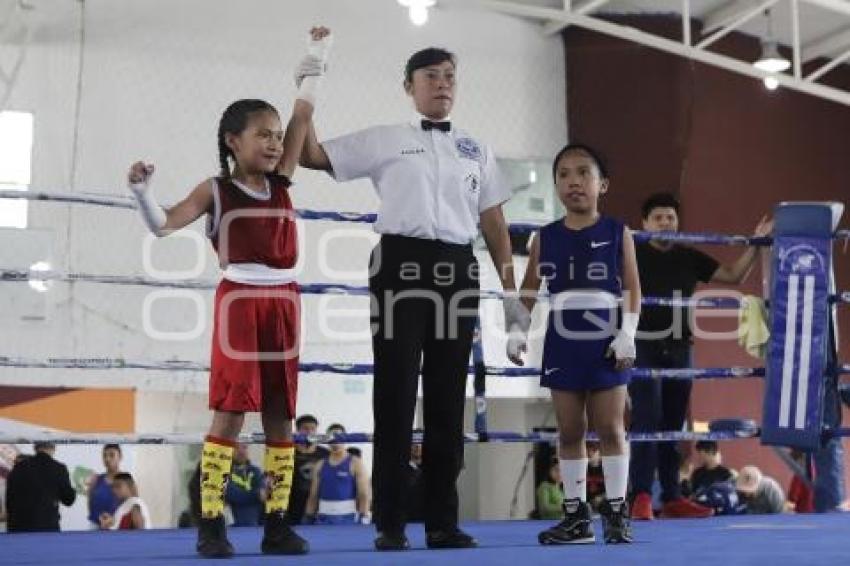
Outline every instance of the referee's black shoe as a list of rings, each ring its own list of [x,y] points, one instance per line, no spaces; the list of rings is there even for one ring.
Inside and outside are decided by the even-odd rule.
[[[225,521],[223,515],[213,518],[201,518],[198,527],[198,537],[196,548],[199,555],[205,558],[229,558],[233,556],[234,550],[226,535]]]
[[[602,519],[604,534],[604,542],[607,544],[614,544],[633,543],[633,538],[630,522],[627,503],[623,500],[615,501],[606,500],[600,506],[600,514]]]
[[[409,541],[403,532],[379,532],[374,541],[375,548],[379,551],[402,551],[410,549]]]
[[[477,542],[474,538],[456,527],[452,529],[428,532],[426,538],[426,544],[429,549],[453,549],[474,548],[478,546]]]
[[[539,544],[546,545],[591,544],[595,542],[595,536],[592,528],[590,507],[588,503],[574,499],[563,503],[565,517],[560,523],[542,532],[538,536]]]

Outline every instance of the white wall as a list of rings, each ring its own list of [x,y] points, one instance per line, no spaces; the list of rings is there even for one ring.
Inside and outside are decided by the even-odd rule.
[[[461,519],[526,519],[535,506],[534,463],[530,458],[534,445],[526,443],[493,442],[481,444],[467,444],[465,455],[465,466],[458,484],[461,501]],[[488,431],[531,431],[534,427],[555,426],[554,415],[547,397],[535,399],[493,399],[488,402]],[[472,430],[473,403],[467,402],[467,430]],[[517,498],[511,515],[513,498]]]
[[[412,109],[401,87],[403,63],[414,50],[435,44],[455,51],[459,59],[459,96],[453,119],[491,145],[499,157],[551,157],[566,139],[564,56],[560,38],[541,35],[538,24],[496,14],[451,8],[433,9],[428,26],[415,29],[394,0],[229,1],[225,0],[29,0],[35,9],[25,14],[32,32],[23,69],[9,99],[9,108],[35,113],[33,189],[124,194],[125,171],[133,160],[143,158],[157,164],[154,189],[161,203],[172,203],[217,169],[215,131],[222,108],[239,97],[267,98],[286,116],[295,92],[290,73],[305,50],[306,29],[318,22],[331,26],[336,44],[315,121],[321,138],[327,138],[367,126],[409,119]],[[203,307],[199,312],[188,300],[157,302],[151,318],[161,330],[187,330],[205,316],[202,335],[192,341],[152,341],[142,329],[142,303],[152,288],[56,283],[46,295],[48,317],[43,321],[5,321],[0,328],[0,354],[43,358],[60,356],[208,360],[211,293],[202,291]],[[53,232],[52,257],[56,269],[87,273],[143,274],[143,227],[132,211],[37,202],[30,206],[30,227]],[[206,392],[206,375],[182,372],[21,370],[0,368],[0,383],[88,386],[126,385],[167,395],[139,399],[138,431],[203,430],[210,414],[196,403],[177,406],[190,395]],[[363,285],[368,251],[375,237],[366,225],[302,224],[302,282],[329,281],[318,259],[337,269],[357,272],[336,282]],[[299,410],[317,413],[324,422],[339,420],[352,429],[371,430],[371,383],[367,378],[309,375],[300,380]],[[371,362],[364,298],[338,299],[333,304],[362,309],[358,320],[333,325],[361,331],[360,339],[347,344],[320,331],[319,321],[332,318],[318,311],[321,297],[305,297],[304,361]],[[292,194],[296,208],[373,212],[378,201],[367,181],[338,185],[322,174],[299,170]],[[152,259],[159,269],[189,269],[200,259],[200,277],[216,278],[218,271],[208,245],[174,237],[153,243]],[[493,394],[512,397],[538,396],[531,381],[493,382]],[[333,228],[350,230],[320,254],[320,243]],[[484,326],[496,332],[500,324],[497,304],[491,302]],[[163,481],[153,470],[147,475],[140,457],[137,464],[141,483]],[[488,344],[488,363],[505,364],[499,345]],[[11,301],[28,287],[2,288]],[[0,57],[14,47],[0,44]],[[496,280],[486,278],[482,286],[493,288]],[[191,228],[201,235],[201,221]]]

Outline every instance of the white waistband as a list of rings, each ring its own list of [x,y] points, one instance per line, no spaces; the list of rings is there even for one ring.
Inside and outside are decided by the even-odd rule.
[[[296,281],[296,274],[295,269],[278,269],[272,268],[263,264],[251,263],[239,263],[237,264],[229,264],[224,271],[224,278],[233,282],[251,285],[264,286],[280,285]]]
[[[356,504],[355,500],[329,501],[331,500],[320,500],[319,502],[318,513],[324,515],[339,515],[356,514],[357,512]]]
[[[614,309],[618,307],[619,303],[619,298],[611,293],[599,290],[572,290],[551,295],[549,299],[551,310],[575,310],[598,309]]]

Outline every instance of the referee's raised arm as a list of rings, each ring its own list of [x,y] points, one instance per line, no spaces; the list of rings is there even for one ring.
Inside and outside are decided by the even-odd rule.
[[[303,167],[315,170],[321,170],[331,172],[331,164],[329,159],[322,146],[318,141],[314,124],[311,119],[300,158],[299,164]]]

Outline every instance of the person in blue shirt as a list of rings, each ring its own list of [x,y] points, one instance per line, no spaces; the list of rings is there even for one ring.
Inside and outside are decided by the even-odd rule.
[[[315,517],[315,522],[325,524],[352,524],[359,523],[368,524],[370,520],[369,509],[370,503],[369,478],[361,459],[349,453],[342,442],[330,442],[330,454],[315,466],[311,488],[307,503],[306,514],[311,517]],[[345,434],[344,426],[337,424],[333,424],[327,428],[327,434]]]
[[[88,486],[88,518],[91,529],[100,529],[100,516],[105,513],[110,515],[114,514],[119,504],[111,486],[116,475],[122,472],[120,468],[122,457],[121,447],[117,444],[105,444],[102,453],[103,464],[107,472],[91,476]]]
[[[261,469],[251,463],[248,456],[248,449],[247,445],[240,443],[235,450],[231,472],[225,494],[225,502],[230,506],[234,520],[234,526],[255,526],[260,524],[260,519],[264,511],[265,494],[263,473]]]

